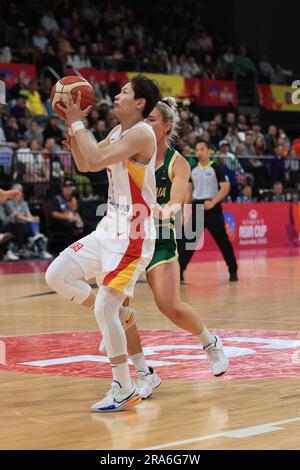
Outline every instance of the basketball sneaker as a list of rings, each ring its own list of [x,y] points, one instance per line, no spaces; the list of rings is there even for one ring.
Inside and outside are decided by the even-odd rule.
[[[150,397],[155,389],[158,388],[161,383],[161,379],[151,366],[150,368],[149,366],[149,371],[151,371],[147,373],[143,372],[137,372],[138,379],[137,384],[138,389],[142,399],[146,399]]]
[[[217,336],[213,335],[215,336],[215,341],[207,346],[203,347],[203,349],[207,354],[210,361],[211,368],[212,374],[216,377],[222,376],[227,370],[229,366],[229,362],[222,343],[221,339]]]
[[[142,398],[133,382],[131,391],[121,387],[120,383],[116,381],[113,381],[111,388],[102,400],[96,403],[91,406],[91,411],[100,413],[104,413],[115,412],[125,410],[130,408],[140,402]]]

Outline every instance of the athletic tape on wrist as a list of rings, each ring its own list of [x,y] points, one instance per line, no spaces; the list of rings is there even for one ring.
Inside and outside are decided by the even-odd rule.
[[[80,129],[85,129],[85,127],[82,121],[76,121],[74,122],[73,122],[71,126],[71,130],[75,133],[77,131],[82,130]]]

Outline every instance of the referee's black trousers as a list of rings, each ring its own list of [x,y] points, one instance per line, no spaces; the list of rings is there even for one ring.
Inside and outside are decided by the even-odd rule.
[[[218,246],[223,256],[228,268],[229,272],[232,273],[236,272],[238,267],[232,245],[227,234],[221,204],[217,204],[213,209],[204,212],[204,229],[206,228],[214,239]],[[182,239],[179,244],[180,249],[179,258],[180,267],[181,273],[185,271],[187,266],[191,259],[195,250],[186,250],[186,243],[191,243],[197,239],[198,242],[202,234],[202,228],[196,226],[196,208],[199,203],[203,204],[203,201],[193,201],[192,206],[192,217],[188,223],[192,225],[192,231],[197,234],[193,240],[187,240],[184,233],[183,234]],[[197,245],[195,244],[195,249]]]

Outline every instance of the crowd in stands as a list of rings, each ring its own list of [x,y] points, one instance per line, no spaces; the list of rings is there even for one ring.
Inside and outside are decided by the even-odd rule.
[[[61,0],[52,2],[48,9],[42,12],[40,3],[36,0],[24,11],[8,1],[1,2],[0,11],[0,37],[5,45],[0,62],[14,59],[10,50],[33,51],[39,69],[48,64],[62,77],[66,66],[80,67],[99,66],[99,59],[107,58],[106,66],[129,71],[138,69],[143,64],[142,70],[218,79],[257,73],[265,83],[284,83],[287,75],[279,66],[273,67],[264,56],[260,62],[254,64],[243,45],[237,52],[231,45],[223,47],[204,30],[200,13],[191,23],[191,13],[179,2],[170,12],[167,25],[159,3],[154,2],[151,12],[153,22],[123,5],[113,9],[113,3],[101,3],[102,9],[93,7],[98,2]],[[14,86],[6,90],[6,105],[0,105],[0,187],[19,186],[22,198],[16,202],[0,202],[0,257],[10,260],[35,256],[49,259],[47,240],[41,232],[41,222],[37,215],[32,215],[29,204],[33,201],[47,201],[44,210],[48,222],[44,226],[46,235],[64,239],[64,245],[69,244],[94,228],[96,221],[80,209],[82,200],[105,199],[107,184],[106,173],[78,174],[70,154],[62,144],[65,131],[64,122],[54,114],[50,101],[50,94],[53,82],[49,76],[27,82],[24,75],[20,74]],[[238,202],[298,200],[300,188],[300,134],[291,138],[284,130],[274,125],[264,126],[257,115],[248,116],[231,111],[215,114],[209,121],[203,117],[200,108],[187,100],[178,103],[178,138],[174,145],[191,164],[195,165],[194,150],[198,139],[207,141],[212,150],[212,156],[222,165],[231,184],[231,191],[228,201]],[[96,141],[102,140],[117,123],[112,108],[115,94],[119,92],[119,83],[93,82],[97,103],[85,121],[90,137]],[[154,23],[159,31],[159,42],[151,27]],[[0,80],[6,80],[6,75],[1,75]]]
[[[92,216],[88,222],[80,212],[80,201],[97,197],[101,188],[106,195],[107,181],[105,172],[86,174],[79,174],[76,170],[70,154],[62,145],[65,130],[63,121],[54,114],[50,104],[49,97],[51,86],[47,77],[40,87],[36,81],[25,83],[21,75],[16,83],[9,91],[9,99],[7,105],[0,105],[0,185],[8,187],[11,183],[24,185],[26,199],[43,200],[47,199],[49,212],[48,229],[57,236],[61,236],[70,243],[93,228],[96,223]],[[178,103],[178,139],[174,144],[191,165],[195,164],[194,150],[196,143],[199,139],[207,141],[212,149],[212,156],[222,165],[231,184],[231,191],[228,201],[247,202],[259,200],[275,201],[298,200],[300,185],[300,135],[292,140],[283,129],[278,128],[274,125],[264,128],[258,116],[249,116],[229,111],[225,114],[216,113],[211,120],[201,120],[201,110],[187,100]],[[5,258],[11,260],[26,256],[28,251],[44,258],[48,256],[44,239],[40,240],[39,221],[31,215],[28,205],[19,206],[22,220],[10,218],[14,212],[11,201],[0,206],[0,235],[11,233],[14,238],[6,244]],[[97,103],[85,121],[90,137],[96,141],[101,141],[117,123],[112,108],[116,85],[112,87],[103,82],[96,87]],[[2,161],[2,157],[13,156],[11,162]],[[77,199],[73,197],[76,188]]]
[[[232,79],[239,76],[257,75],[260,82],[279,84],[284,84],[291,81],[291,72],[285,69],[279,64],[271,64],[265,52],[259,57],[253,58],[243,45],[224,44],[217,35],[211,34],[206,30],[203,10],[197,1],[189,1],[189,9],[183,1],[173,3],[152,1],[145,9],[143,2],[135,3],[135,9],[126,6],[126,2],[106,2],[99,0],[55,0],[46,4],[37,0],[31,0],[25,9],[23,5],[18,6],[9,0],[2,0],[0,10],[0,44],[4,45],[0,57],[0,62],[7,62],[32,56],[39,69],[49,65],[62,77],[65,67],[70,66],[75,68],[92,67],[117,70],[158,72],[169,74],[179,74],[185,77],[201,77],[209,79]]]

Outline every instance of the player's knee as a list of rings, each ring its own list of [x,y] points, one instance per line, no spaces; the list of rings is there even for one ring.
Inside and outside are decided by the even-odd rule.
[[[45,280],[48,286],[52,288],[53,290],[57,291],[57,288],[59,284],[59,278],[56,266],[56,260],[54,260],[48,268],[45,274]]]
[[[180,320],[182,314],[179,304],[178,306],[175,302],[169,301],[171,302],[166,301],[162,301],[157,303],[157,305],[160,311],[172,321]]]

